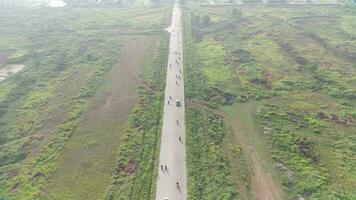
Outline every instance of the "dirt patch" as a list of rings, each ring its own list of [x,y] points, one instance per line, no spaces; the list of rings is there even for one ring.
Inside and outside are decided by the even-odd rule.
[[[43,177],[43,174],[38,172],[39,173],[37,173],[33,176],[31,177],[31,181],[34,182],[36,182],[42,175]]]
[[[270,81],[265,79],[256,79],[258,78],[250,80],[250,84],[251,83],[255,85],[259,85],[268,89],[271,89],[272,87],[272,85]]]
[[[123,173],[130,174],[130,175],[134,173],[136,170],[138,166],[138,162],[133,160],[131,160],[126,164],[122,163],[118,164],[117,168],[116,169],[118,173]]]
[[[16,183],[11,189],[11,192],[16,192],[18,187],[20,186],[20,183]]]
[[[270,170],[271,166],[273,167],[272,161],[266,159],[265,156],[261,155],[261,151],[267,151],[266,147],[264,147],[268,145],[261,145],[260,136],[254,130],[253,122],[250,120],[246,120],[252,116],[243,116],[247,119],[243,119],[247,121],[241,121],[237,118],[232,118],[228,116],[225,116],[225,121],[228,126],[232,127],[235,142],[240,146],[244,154],[249,167],[249,172],[251,179],[251,191],[253,199],[262,200],[276,200],[283,199],[283,193],[279,186],[276,182]],[[250,105],[245,105],[246,110],[242,111],[238,110],[237,112],[246,113],[246,111]]]
[[[26,65],[7,65],[5,66],[0,68],[0,82],[4,80],[8,77],[22,70],[25,66]]]
[[[94,100],[96,103],[84,117],[84,121],[85,125],[90,126],[94,124],[98,118],[106,118],[107,120],[120,121],[125,121],[137,101],[137,89],[140,83],[139,68],[143,61],[143,59],[148,53],[153,44],[152,36],[142,36],[128,42],[122,50],[122,55],[119,59],[119,63],[110,71],[107,78],[110,83],[106,86],[106,89],[99,91]]]
[[[250,159],[249,159],[252,169],[253,173],[252,178],[252,190],[254,198],[254,199],[265,200],[277,200],[281,199],[279,190],[272,178],[271,174],[265,172],[262,167],[264,161],[258,156],[257,152],[253,151],[248,153]],[[252,147],[247,147],[250,148]]]

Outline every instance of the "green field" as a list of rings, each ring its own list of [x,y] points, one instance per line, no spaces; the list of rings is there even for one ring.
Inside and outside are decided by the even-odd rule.
[[[214,151],[223,163],[228,163],[222,168],[208,157],[200,156],[201,162],[212,162],[210,168],[200,169],[201,174],[211,174],[214,165],[227,175],[229,183],[233,182],[242,199],[294,199],[302,197],[309,199],[356,199],[354,188],[356,184],[355,162],[356,126],[356,92],[355,88],[356,64],[356,17],[354,8],[338,6],[224,6],[201,6],[197,3],[188,0],[185,5],[185,65],[186,95],[189,101],[188,107],[198,113],[213,113],[224,121],[222,136],[218,143],[208,138],[204,139],[206,145],[219,144]],[[216,181],[208,179],[199,186],[190,181],[190,195],[208,199],[218,199],[206,192],[200,192],[199,188],[214,189]],[[211,155],[209,149],[188,147],[188,155],[204,154]],[[193,125],[200,121],[204,114],[196,115],[188,114],[186,120]],[[201,123],[206,127],[202,134],[208,136],[211,124],[209,120]],[[194,173],[197,163],[191,162],[187,170]],[[189,131],[187,135],[199,132],[196,128]]]
[[[138,7],[123,8],[118,6],[82,7],[78,3],[75,7],[71,5],[57,9],[42,7],[0,7],[0,67],[18,64],[25,65],[25,69],[0,82],[0,199],[126,199],[130,196],[134,199],[153,195],[155,190],[157,151],[160,133],[161,103],[167,48],[167,35],[164,30],[169,19],[170,7],[163,5],[154,8]]]

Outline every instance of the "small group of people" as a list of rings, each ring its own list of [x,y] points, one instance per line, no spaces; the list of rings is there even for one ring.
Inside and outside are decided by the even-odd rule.
[[[178,55],[178,59],[175,59],[175,62],[179,67],[181,59],[180,54],[181,56],[180,51],[174,51],[174,54],[177,55]],[[172,30],[172,36],[175,37],[175,35],[179,36],[181,32],[181,31],[173,29]],[[160,165],[162,171],[167,171],[168,173],[168,169],[167,165]],[[180,69],[179,72],[181,74],[176,74],[176,78],[178,79],[182,79],[181,78],[182,71]],[[178,181],[177,180],[176,185],[177,189],[180,190],[180,185]],[[173,102],[172,96],[169,96],[168,103],[169,105],[172,100]],[[182,137],[180,135],[178,138],[179,142],[183,143]],[[176,23],[175,26],[179,28],[180,28],[180,24],[178,23]],[[179,127],[179,120],[176,120],[176,123]],[[169,67],[172,68],[172,64],[170,62]],[[178,85],[178,80],[176,80],[176,84]],[[181,43],[180,39],[179,42],[180,43]]]
[[[165,171],[163,170],[168,171],[168,169],[167,165],[163,165],[165,166],[161,165],[161,170],[163,171]]]
[[[162,171],[167,171],[168,173],[168,169],[167,165],[162,166],[164,165],[162,165],[160,166]],[[180,190],[180,185],[178,181],[177,180],[176,185],[177,189]]]
[[[170,102],[173,101],[172,97],[170,95],[169,98],[167,101],[167,102],[170,106]]]

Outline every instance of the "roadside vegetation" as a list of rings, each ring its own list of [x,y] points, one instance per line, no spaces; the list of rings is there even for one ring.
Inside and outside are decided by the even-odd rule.
[[[89,186],[86,174],[74,174],[75,171],[90,172],[94,167],[101,172],[99,179],[95,179],[98,191],[93,195],[89,195],[91,189],[83,190],[79,198],[92,199],[108,197],[106,199],[121,199],[128,196],[121,191],[130,192],[140,197],[153,195],[154,188],[157,147],[159,134],[163,77],[166,56],[167,36],[163,33],[169,14],[166,7],[148,9],[144,8],[128,8],[124,10],[117,7],[91,8],[69,7],[59,10],[37,7],[35,8],[0,8],[0,67],[16,64],[26,65],[24,69],[0,82],[0,198],[13,199],[78,199],[78,197],[69,195]],[[153,59],[144,58],[143,66],[137,75],[140,80],[139,95],[139,102],[128,122],[122,122],[120,129],[116,123],[95,124],[100,127],[92,130],[102,134],[111,134],[112,138],[107,136],[86,138],[86,132],[80,128],[85,115],[93,105],[93,100],[108,82],[107,76],[119,61],[122,48],[126,43],[142,36],[160,37],[164,39],[152,44]],[[57,181],[56,174],[65,162],[77,163],[78,168],[71,172],[78,184],[74,187],[69,187],[72,182],[64,182],[62,186],[49,187],[52,180]],[[106,151],[118,153],[119,160],[105,160],[107,156],[98,155],[104,145],[108,143]],[[81,148],[87,153],[75,155],[78,159],[68,161],[68,153]],[[130,161],[135,163],[135,169],[129,174],[124,166]],[[143,154],[137,154],[135,142],[142,148]],[[120,177],[135,181],[122,184]],[[121,188],[112,194],[113,187]],[[125,123],[129,128],[125,131]],[[91,164],[95,157],[95,165]],[[118,144],[111,144],[114,140]],[[88,154],[90,157],[81,157]],[[141,180],[147,181],[144,185]]]
[[[196,54],[200,52],[195,50],[195,45],[193,41],[190,17],[184,10],[183,18],[184,56],[185,94],[188,101],[186,101],[186,134],[188,181],[188,195],[190,199],[239,199],[239,195],[230,175],[228,167],[228,160],[224,153],[223,147],[225,135],[225,128],[222,116],[212,111],[209,105],[210,102],[206,101],[206,93],[210,93],[211,85],[196,66],[198,60]],[[212,49],[206,48],[203,52],[212,52],[219,56],[221,52],[220,49]],[[212,67],[212,71],[215,64],[220,64],[219,60],[216,61],[212,60],[213,63],[207,68]],[[215,82],[218,78],[209,80]],[[206,71],[209,72],[208,68]]]
[[[159,151],[163,111],[164,85],[168,51],[168,33],[161,33],[161,40],[157,55],[148,63],[143,66],[143,78],[145,81],[139,90],[139,102],[129,120],[129,126],[126,130],[118,153],[118,164],[113,179],[112,185],[107,195],[106,199],[110,200],[119,199],[154,199],[156,186],[158,160],[159,156]]]
[[[203,177],[216,167],[223,174],[229,174],[233,177],[225,176],[229,187],[232,180],[235,185],[231,188],[238,190],[242,198],[256,198],[273,193],[273,198],[288,199],[356,199],[354,185],[356,185],[355,160],[356,128],[355,80],[356,46],[355,12],[351,7],[333,6],[275,7],[271,6],[211,7],[202,7],[188,0],[185,5],[185,65],[186,97],[188,98],[187,137],[200,137],[193,146],[188,146],[188,172],[191,173],[198,168],[201,175],[192,175],[201,185],[189,180],[190,196],[207,195],[206,199],[217,199],[209,194],[208,189],[199,194],[199,188],[213,188],[218,181],[205,181]],[[213,131],[221,134],[219,150],[212,153],[205,149],[216,146],[216,141],[209,137],[209,129],[215,125],[209,119],[209,115],[213,115],[224,121],[221,129]],[[215,162],[209,157],[203,157],[204,153],[211,155],[219,154],[222,162]],[[196,163],[191,160],[195,154],[202,161]],[[204,163],[214,162],[207,169],[203,169]],[[228,168],[219,167],[220,163],[227,163]],[[199,146],[197,141],[204,142],[206,147]],[[201,123],[203,127],[199,131],[197,123]],[[262,181],[256,182],[256,176]]]

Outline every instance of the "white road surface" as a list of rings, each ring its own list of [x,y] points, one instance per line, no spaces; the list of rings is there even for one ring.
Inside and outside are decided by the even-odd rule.
[[[171,25],[168,29],[170,36],[170,42],[165,93],[165,102],[163,118],[163,122],[158,172],[156,196],[156,200],[161,200],[165,199],[174,200],[184,200],[187,198],[186,175],[185,137],[184,108],[184,95],[183,72],[182,36],[181,17],[181,12],[179,4],[176,3],[173,9]],[[177,99],[180,103],[180,106],[176,106]]]

